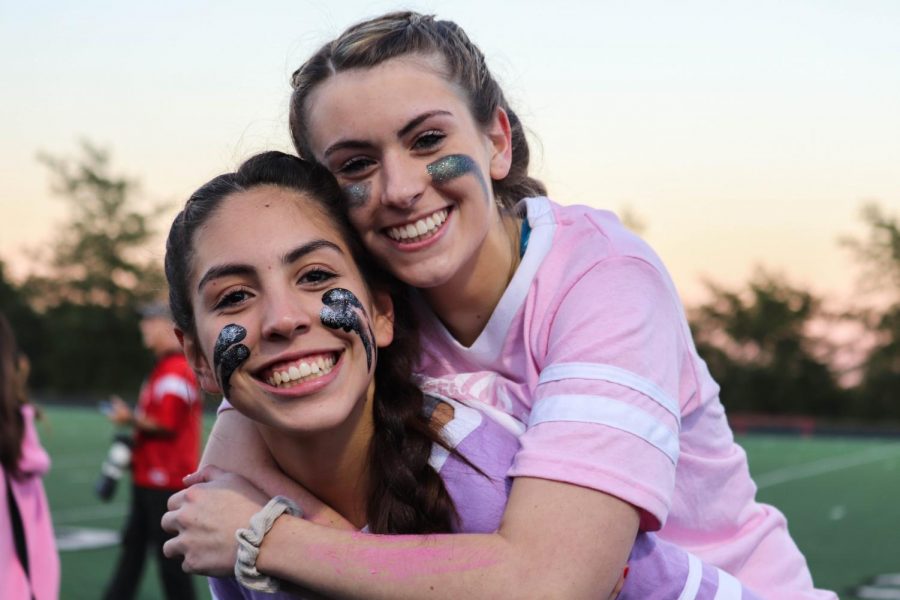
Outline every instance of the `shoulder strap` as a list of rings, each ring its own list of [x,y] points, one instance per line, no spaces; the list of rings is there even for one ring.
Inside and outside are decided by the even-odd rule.
[[[24,526],[19,508],[12,490],[12,487],[9,475],[4,470],[4,476],[6,480],[7,497],[11,522],[11,527],[13,534],[16,553],[29,582],[31,581],[29,570],[29,565],[25,535]]]

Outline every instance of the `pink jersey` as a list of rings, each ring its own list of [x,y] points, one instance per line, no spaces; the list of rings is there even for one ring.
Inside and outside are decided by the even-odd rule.
[[[561,207],[544,198],[525,199],[531,232],[527,252],[483,332],[470,347],[462,346],[422,304],[423,374],[442,379],[425,390],[449,396],[475,398],[528,424],[509,475],[537,477],[586,486],[619,497],[640,509],[642,527],[731,573],[767,598],[837,598],[833,593],[814,589],[806,561],[789,535],[783,515],[773,507],[757,502],[744,451],[735,443],[718,395],[719,389],[695,349],[679,297],[661,261],[645,243],[625,229],[612,213],[581,206]]]
[[[49,508],[42,480],[50,465],[50,458],[40,443],[34,423],[34,408],[26,404],[21,409],[25,425],[18,474],[4,473],[0,480],[0,563],[0,599],[33,598],[37,600],[52,600],[58,597],[60,581],[60,567]],[[29,566],[30,579],[25,573],[17,554],[12,530],[8,503],[7,476],[21,517]]]
[[[520,428],[509,428],[484,414],[483,407],[471,408],[461,399],[426,397],[426,415],[442,400],[453,408],[453,418],[443,426],[442,433],[445,440],[458,454],[451,453],[437,443],[433,445],[429,464],[440,476],[456,508],[459,519],[455,531],[459,533],[490,533],[499,529],[511,484],[506,474],[519,447],[517,436]],[[630,572],[616,600],[761,600],[757,594],[743,586],[737,579],[715,567],[701,562],[698,558],[675,546],[658,539],[653,533],[639,532],[627,562]],[[210,588],[216,600],[288,600],[303,597],[285,593],[271,594],[253,591],[243,587],[233,577],[209,579]]]

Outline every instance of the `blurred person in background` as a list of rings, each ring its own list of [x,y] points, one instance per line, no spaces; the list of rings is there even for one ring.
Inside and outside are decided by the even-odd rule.
[[[5,600],[35,599],[44,600],[58,598],[60,573],[59,562],[49,508],[42,480],[50,465],[50,458],[40,443],[34,424],[36,410],[28,401],[26,391],[29,363],[26,356],[19,351],[10,324],[4,315],[0,312],[0,469],[4,473],[0,485],[0,596]]]
[[[132,493],[130,510],[123,534],[121,555],[112,580],[106,591],[105,598],[119,600],[135,597],[140,580],[148,547],[155,552],[166,597],[171,600],[196,598],[192,578],[181,569],[180,561],[167,559],[162,552],[163,543],[170,537],[160,527],[161,516],[165,513],[169,495],[183,488],[182,478],[194,470],[198,464],[201,438],[202,404],[196,379],[183,354],[166,303],[147,304],[141,311],[140,327],[144,345],[156,356],[156,364],[142,388],[134,411],[119,397],[113,397],[108,417],[115,425],[132,427],[134,436],[132,463]]]

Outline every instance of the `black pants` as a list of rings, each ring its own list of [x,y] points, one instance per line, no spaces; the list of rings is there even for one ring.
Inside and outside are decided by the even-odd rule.
[[[161,518],[166,511],[168,498],[173,492],[166,490],[146,488],[133,485],[130,514],[123,534],[122,549],[116,570],[105,595],[106,600],[128,600],[135,597],[140,580],[148,547],[151,547],[157,558],[159,570],[167,600],[194,600],[196,596],[191,576],[182,570],[180,560],[166,558],[163,554],[162,549],[164,542],[172,536],[163,530],[160,524]]]

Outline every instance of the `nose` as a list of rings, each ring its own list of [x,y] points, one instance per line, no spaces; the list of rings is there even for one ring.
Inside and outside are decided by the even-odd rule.
[[[313,317],[313,308],[296,295],[287,292],[274,295],[270,294],[266,301],[266,308],[261,332],[264,339],[288,339],[295,335],[309,330]]]
[[[426,186],[428,175],[425,167],[412,157],[387,154],[382,158],[382,171],[383,185],[382,204],[396,208],[406,210],[412,208],[421,197]]]

